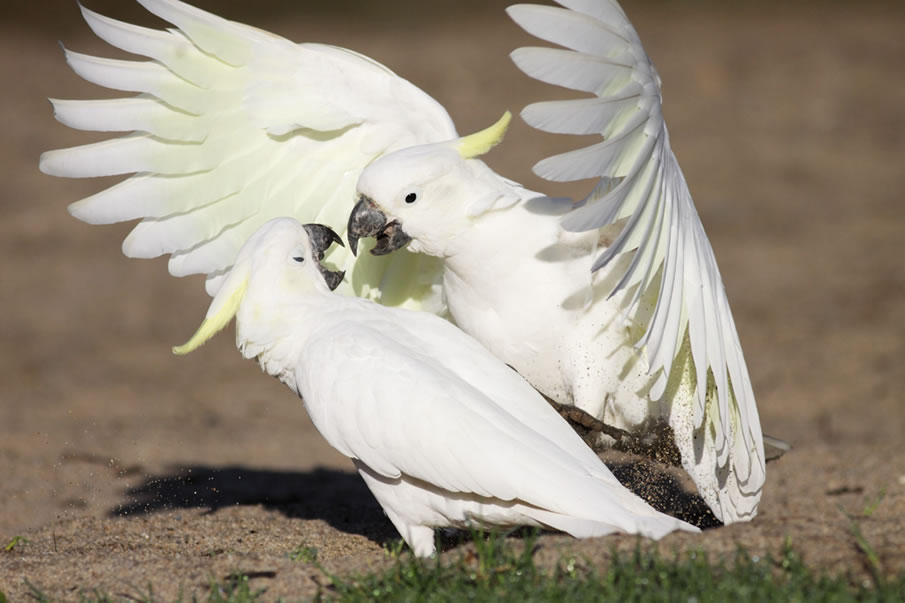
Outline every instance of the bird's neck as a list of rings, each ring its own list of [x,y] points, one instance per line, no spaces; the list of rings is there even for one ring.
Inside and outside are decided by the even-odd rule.
[[[244,300],[236,318],[236,344],[243,357],[257,360],[263,371],[277,378],[296,391],[295,373],[294,369],[305,343],[318,322],[316,318],[330,305],[331,294],[318,293],[302,296],[292,296],[275,294]]]
[[[500,255],[514,257],[532,257],[541,250],[557,243],[560,232],[558,222],[546,215],[534,213],[527,206],[533,198],[543,196],[525,189],[512,189],[523,198],[517,203],[504,209],[492,210],[474,217],[468,227],[449,239],[442,256],[448,268],[468,279],[472,272],[485,273],[488,266],[505,264],[493,258]]]

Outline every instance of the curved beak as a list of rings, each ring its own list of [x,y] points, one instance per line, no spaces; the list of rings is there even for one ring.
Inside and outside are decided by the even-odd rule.
[[[345,271],[332,271],[324,267],[320,262],[324,257],[326,251],[334,243],[344,246],[342,239],[337,233],[327,226],[319,224],[307,224],[303,226],[307,233],[312,247],[312,250],[317,259],[317,266],[327,285],[331,291],[336,289],[343,280]]]
[[[348,223],[347,236],[352,254],[357,255],[358,240],[363,237],[373,237],[377,238],[377,243],[371,251],[372,255],[385,255],[403,247],[411,241],[411,237],[403,231],[401,224],[395,220],[389,221],[387,217],[378,207],[375,203],[363,195],[351,212]]]
[[[325,268],[322,265],[318,264],[319,269],[327,285],[332,292],[340,285],[344,278],[345,271],[332,271]]]

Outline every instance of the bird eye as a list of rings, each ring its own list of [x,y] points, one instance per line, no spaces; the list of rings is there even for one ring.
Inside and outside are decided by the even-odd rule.
[[[417,196],[416,193],[412,192],[407,194],[405,198],[405,202],[409,204],[413,203],[417,200]]]
[[[305,261],[304,257],[300,256],[296,256],[296,257],[291,258],[297,262],[302,263]]]

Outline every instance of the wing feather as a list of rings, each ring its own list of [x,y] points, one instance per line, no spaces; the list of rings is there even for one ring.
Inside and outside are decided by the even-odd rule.
[[[593,93],[607,89],[615,85],[623,85],[630,80],[632,73],[632,63],[610,58],[598,57],[566,50],[537,47],[524,47],[515,50],[510,55],[516,65],[528,75],[543,82],[575,90]]]
[[[620,234],[597,258],[592,269],[600,269],[622,253],[634,252],[631,263],[610,294],[625,293],[625,311],[639,331],[636,345],[645,352],[651,374],[660,374],[649,394],[654,401],[670,395],[670,421],[680,441],[684,464],[715,511],[725,522],[753,517],[764,481],[764,458],[762,436],[752,388],[716,260],[671,147],[661,110],[660,78],[623,11],[615,1],[557,0],[564,8],[517,5],[508,9],[510,16],[526,31],[566,49],[523,48],[511,53],[515,64],[531,77],[550,83],[595,94],[594,98],[540,103],[527,106],[521,115],[527,123],[542,130],[574,134],[601,133],[603,142],[545,159],[535,166],[536,174],[553,181],[601,178],[592,193],[561,220],[564,230],[578,232],[600,228],[628,218]],[[709,447],[702,455],[694,452],[692,433],[703,434]],[[682,362],[683,341],[687,339],[693,363]],[[733,479],[726,479],[726,467],[735,473]]]
[[[640,140],[639,135],[647,121],[647,116],[637,112],[629,121],[624,131],[601,142],[591,146],[553,156],[543,160],[535,166],[535,172],[541,177],[554,181],[570,181],[595,177],[621,175],[619,169],[630,152],[635,150],[634,143]],[[644,167],[636,163],[633,167]]]
[[[510,6],[507,11],[525,31],[543,40],[564,46],[576,51],[600,57],[605,57],[625,46],[630,41],[623,37],[621,33],[610,27],[608,23],[577,12],[549,6],[521,4]]]
[[[208,274],[207,289],[212,294],[247,236],[268,219],[288,214],[303,222],[322,221],[343,234],[360,170],[382,153],[413,145],[457,138],[456,131],[446,111],[432,98],[374,61],[354,52],[317,44],[297,44],[255,28],[232,22],[175,0],[139,0],[143,6],[175,27],[163,31],[122,23],[80,6],[85,22],[103,40],[144,60],[113,60],[64,50],[67,61],[78,75],[103,87],[140,94],[133,98],[82,101],[52,100],[56,119],[76,129],[129,133],[122,137],[83,146],[46,152],[39,163],[43,172],[67,178],[135,174],[119,184],[70,205],[70,212],[77,218],[96,224],[142,219],[122,245],[127,256],[144,257],[172,254],[168,269],[173,275]],[[394,303],[413,306],[425,303],[441,311],[436,288],[423,285],[439,278],[439,261],[421,261],[413,265],[422,272],[416,276],[388,268],[396,264],[409,265],[406,253],[361,260],[362,269],[351,270],[357,261],[344,249],[332,251],[330,259],[349,274],[343,290],[366,290],[372,299],[381,299],[381,285],[392,289]]]
[[[187,4],[165,0],[136,0],[150,12],[164,20],[173,24],[186,34],[194,45],[202,51],[232,66],[240,66],[247,63],[251,55],[251,39],[268,34],[257,32],[246,26],[232,22]],[[274,36],[275,40],[284,41]]]
[[[619,113],[635,109],[641,89],[636,86],[637,90],[627,89],[619,97],[607,98],[596,97],[587,99],[564,101],[552,101],[537,103],[525,107],[521,114],[526,123],[538,129],[548,132],[579,135],[588,134],[602,134]]]
[[[129,234],[122,245],[124,254],[132,258],[152,258],[186,249],[199,241],[207,241],[215,237],[228,227],[239,224],[256,213],[254,198],[264,193],[259,187],[252,186],[244,189],[240,192],[188,213],[177,214],[157,219],[147,219],[140,222]]]
[[[195,114],[202,114],[210,105],[209,95],[202,89],[182,79],[159,63],[152,61],[134,61],[102,58],[75,52],[64,48],[64,54],[67,62],[76,74],[88,81],[107,88],[123,91],[146,93],[173,107]]]
[[[147,57],[156,60],[180,77],[202,88],[208,88],[225,66],[214,58],[201,52],[191,41],[175,32],[155,30],[126,23],[101,15],[80,5],[83,17],[88,25],[97,36],[111,45],[130,53]]]
[[[638,525],[653,522],[667,530],[679,527],[679,522],[658,513],[623,487],[558,414],[525,382],[482,347],[449,324],[418,312],[399,315],[371,312],[360,315],[344,307],[341,320],[328,324],[307,340],[294,373],[304,400],[317,401],[306,405],[317,428],[333,447],[391,479],[403,474],[450,491],[524,503],[575,518],[602,521],[625,530],[638,531]]]
[[[119,175],[140,172],[153,172],[163,174],[179,174],[201,171],[215,167],[216,158],[204,144],[186,144],[173,142],[142,134],[131,134],[123,137],[82,146],[46,152],[41,156],[40,169],[44,172],[52,175],[79,178]]]
[[[145,97],[136,97],[105,100],[95,100],[73,101],[50,99],[54,110],[54,117],[63,124],[74,129],[113,132],[141,131],[157,137],[176,141],[199,142],[203,141],[209,133],[209,128],[204,120],[188,114],[182,114],[176,109],[155,98]]]

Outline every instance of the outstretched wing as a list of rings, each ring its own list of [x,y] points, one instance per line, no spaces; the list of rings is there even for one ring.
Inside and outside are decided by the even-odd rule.
[[[151,60],[135,61],[105,59],[66,51],[66,59],[78,75],[100,86],[140,94],[115,100],[52,101],[56,118],[73,129],[133,133],[99,143],[46,152],[39,165],[46,174],[70,177],[92,177],[135,173],[119,184],[69,206],[72,214],[85,222],[100,224],[142,219],[122,244],[126,256],[148,258],[170,253],[169,272],[175,276],[207,274],[207,291],[213,296],[245,239],[269,218],[289,215],[303,222],[324,222],[342,234],[354,201],[355,185],[360,171],[377,156],[407,146],[456,138],[456,131],[445,109],[415,86],[374,61],[350,51],[325,45],[297,44],[255,28],[231,22],[175,0],[138,0],[146,9],[176,26],[164,32],[119,22],[82,8],[83,17],[94,32],[111,45]],[[385,259],[362,253],[357,261],[344,249],[336,247],[326,259],[347,269],[346,289],[380,300],[381,288],[392,289],[394,304],[421,302],[432,296],[439,264],[430,258],[407,253]]]
[[[621,233],[594,263],[595,271],[625,252],[635,252],[630,265],[611,293],[625,292],[628,315],[643,334],[636,345],[645,350],[651,373],[660,375],[649,396],[655,400],[671,393],[666,386],[684,378],[693,379],[691,396],[673,398],[672,419],[677,421],[685,416],[693,422],[695,437],[710,441],[715,456],[693,451],[690,439],[682,461],[700,487],[702,479],[716,480],[724,521],[754,517],[765,474],[762,436],[752,388],[719,270],[683,175],[671,148],[661,109],[660,79],[630,22],[615,0],[556,0],[566,8],[518,4],[508,9],[510,16],[529,33],[567,49],[521,48],[511,53],[515,64],[528,75],[541,81],[593,94],[591,98],[537,103],[526,107],[521,116],[534,128],[557,133],[602,135],[603,142],[542,160],[533,170],[544,179],[559,181],[600,178],[594,191],[561,220],[565,231],[587,231],[625,220]],[[679,359],[687,336],[695,368]],[[726,475],[731,468],[738,488],[726,487]]]

